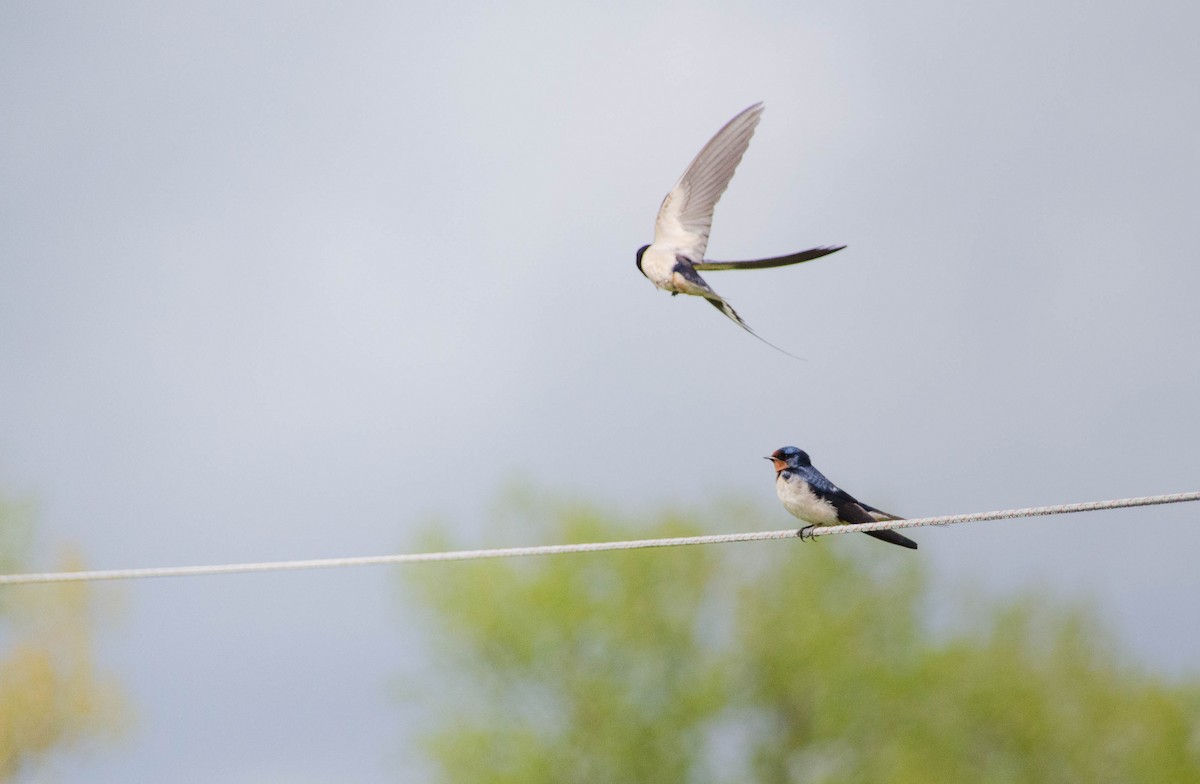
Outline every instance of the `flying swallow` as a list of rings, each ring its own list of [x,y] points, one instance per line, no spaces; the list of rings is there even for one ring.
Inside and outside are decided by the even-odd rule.
[[[817,258],[837,251],[846,246],[819,247],[785,256],[757,260],[721,262],[704,259],[715,206],[728,185],[751,139],[764,108],[763,103],[756,103],[740,113],[719,130],[694,159],[661,204],[656,220],[654,242],[639,249],[636,256],[638,269],[658,288],[671,292],[673,296],[681,293],[702,297],[745,330],[762,340],[734,310],[730,304],[710,287],[700,275],[700,271],[740,269],[761,269],[791,265]]]
[[[844,524],[854,524],[903,519],[860,502],[835,485],[813,466],[807,453],[793,446],[788,446],[777,450],[766,459],[772,460],[777,476],[776,485],[777,495],[789,513],[814,527]],[[871,537],[916,550],[918,544],[893,530],[865,531]]]

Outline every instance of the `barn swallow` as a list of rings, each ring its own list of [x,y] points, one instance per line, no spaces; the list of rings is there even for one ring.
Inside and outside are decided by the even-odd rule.
[[[793,446],[788,446],[777,450],[766,459],[772,460],[777,476],[776,484],[777,494],[784,507],[794,516],[810,524],[808,528],[844,524],[854,524],[903,519],[860,502],[835,485],[813,466],[807,453]],[[918,544],[893,530],[865,531],[871,537],[912,549],[917,549]]]
[[[704,259],[715,206],[726,189],[751,139],[764,108],[763,103],[756,103],[740,113],[719,130],[694,159],[661,204],[656,220],[654,242],[639,249],[636,255],[638,269],[658,288],[671,292],[673,296],[681,293],[702,297],[745,330],[762,340],[734,310],[730,304],[710,287],[700,275],[700,271],[739,269],[761,269],[791,265],[817,258],[841,250],[844,246],[814,248],[789,255],[758,260],[721,262]]]

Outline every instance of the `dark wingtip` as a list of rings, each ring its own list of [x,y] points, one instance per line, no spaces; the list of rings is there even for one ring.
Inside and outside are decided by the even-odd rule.
[[[787,255],[762,259],[739,261],[728,261],[706,260],[699,262],[693,262],[694,269],[700,271],[710,271],[744,269],[766,269],[793,265],[823,257],[844,249],[846,245],[838,246],[819,246]]]

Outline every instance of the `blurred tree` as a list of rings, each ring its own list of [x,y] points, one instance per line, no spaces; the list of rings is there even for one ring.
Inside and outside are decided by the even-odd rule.
[[[426,739],[441,780],[483,782],[925,782],[1200,781],[1200,689],[1194,684],[1169,684],[1121,661],[1114,643],[1085,610],[1031,599],[970,601],[968,620],[936,633],[922,619],[931,600],[918,558],[907,552],[839,538],[835,541],[666,549],[433,566],[406,572],[426,606],[443,656],[427,685],[444,713]],[[690,535],[705,521],[673,513],[634,525],[585,507],[524,501],[497,521],[519,520],[524,541],[580,541]],[[729,508],[708,530],[725,530],[740,510]]]
[[[0,781],[9,781],[53,752],[117,730],[123,722],[124,709],[115,684],[98,676],[91,653],[90,630],[93,614],[86,588],[81,584],[0,586]],[[28,515],[16,506],[0,501],[0,567],[6,572],[21,571],[28,544]],[[78,559],[65,559],[60,566],[64,570],[81,568]]]

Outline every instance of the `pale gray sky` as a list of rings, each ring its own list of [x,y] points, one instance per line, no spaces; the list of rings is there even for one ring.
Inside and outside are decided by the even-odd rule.
[[[0,488],[39,500],[41,542],[78,541],[96,568],[373,554],[406,549],[434,515],[453,523],[464,544],[483,543],[486,508],[512,477],[631,510],[737,494],[763,500],[764,519],[730,521],[731,528],[788,527],[762,455],[791,442],[857,496],[905,515],[925,515],[1200,489],[1196,210],[1200,202],[1199,11],[1193,2],[664,3],[642,0],[587,8],[563,3],[212,3],[203,5],[6,3],[0,14]],[[381,782],[418,775],[404,737],[427,718],[420,705],[400,706],[386,689],[422,652],[387,569],[144,582],[120,587],[124,618],[104,634],[101,657],[131,690],[139,723],[122,744],[58,761],[48,772],[68,780]],[[1068,596],[1091,595],[1144,661],[1172,672],[1198,669],[1199,509],[1178,507],[922,531],[920,555],[947,578],[968,574],[996,589],[1049,586]],[[737,111],[761,99],[768,111],[713,223],[712,257],[755,257],[844,242],[848,250],[797,268],[708,278],[764,337],[808,359],[794,363],[744,335],[704,303],[655,291],[633,266],[662,196],[705,141]]]

